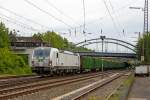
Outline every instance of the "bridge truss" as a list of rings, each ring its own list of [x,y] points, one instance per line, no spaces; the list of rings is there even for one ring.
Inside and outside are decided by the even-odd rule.
[[[134,52],[135,54],[136,52],[136,46],[128,42],[122,40],[111,38],[102,38],[104,39],[100,38],[94,38],[96,39],[91,39],[80,42],[76,44],[75,45],[79,47],[83,47],[89,45],[98,43],[102,43],[102,42],[106,44],[106,43],[119,45],[128,49]]]

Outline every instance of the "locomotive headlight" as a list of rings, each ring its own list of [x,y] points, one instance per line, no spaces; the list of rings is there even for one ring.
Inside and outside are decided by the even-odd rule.
[[[49,64],[50,65],[52,65],[52,61],[50,59]]]

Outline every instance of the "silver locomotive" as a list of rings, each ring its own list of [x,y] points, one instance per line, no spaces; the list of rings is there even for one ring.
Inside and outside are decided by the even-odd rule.
[[[79,72],[80,70],[80,58],[79,54],[70,52],[68,51],[62,51],[55,48],[49,47],[38,47],[34,49],[32,55],[32,71],[37,73],[40,74],[45,74],[62,73],[75,72]]]

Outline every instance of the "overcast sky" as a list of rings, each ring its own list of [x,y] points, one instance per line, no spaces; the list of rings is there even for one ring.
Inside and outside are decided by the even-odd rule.
[[[44,32],[48,30],[53,31],[51,30],[58,32],[64,37],[66,37],[71,41],[76,43],[83,40],[93,38],[99,37],[102,29],[104,35],[108,36],[106,37],[111,37],[120,39],[134,43],[135,40],[137,40],[138,34],[135,34],[135,32],[142,32],[143,30],[143,14],[142,10],[132,10],[128,8],[132,6],[143,7],[144,7],[144,0],[85,0],[85,23],[86,23],[85,27],[86,36],[82,34],[83,32],[83,25],[84,21],[83,12],[83,0],[0,0],[0,20],[5,23],[7,27],[11,29],[15,29],[21,31],[17,34],[28,36],[38,32]],[[40,9],[40,10],[36,8],[37,7],[41,8]],[[75,32],[75,28],[76,30],[76,35]],[[92,33],[93,34],[88,34],[88,33]],[[31,5],[31,4],[31,3],[35,5]],[[107,6],[108,8],[105,7]],[[124,34],[123,32],[124,29]],[[68,34],[63,34],[66,33]],[[109,12],[108,11],[109,8]]]

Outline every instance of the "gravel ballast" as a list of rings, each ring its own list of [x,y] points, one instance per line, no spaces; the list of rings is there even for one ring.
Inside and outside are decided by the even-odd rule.
[[[45,90],[30,94],[22,96],[12,99],[10,100],[51,100],[49,99],[54,98],[56,97],[72,91],[80,88],[90,84],[97,81],[102,79],[102,78],[100,75],[99,77],[86,80],[77,82],[64,85],[63,85],[56,87]],[[107,77],[106,75],[105,77]]]
[[[81,100],[106,100],[107,96],[113,92],[115,90],[113,89],[117,89],[115,88],[121,84],[123,80],[127,78],[127,76],[121,76],[121,77],[104,86],[99,88],[96,90],[82,97]]]

